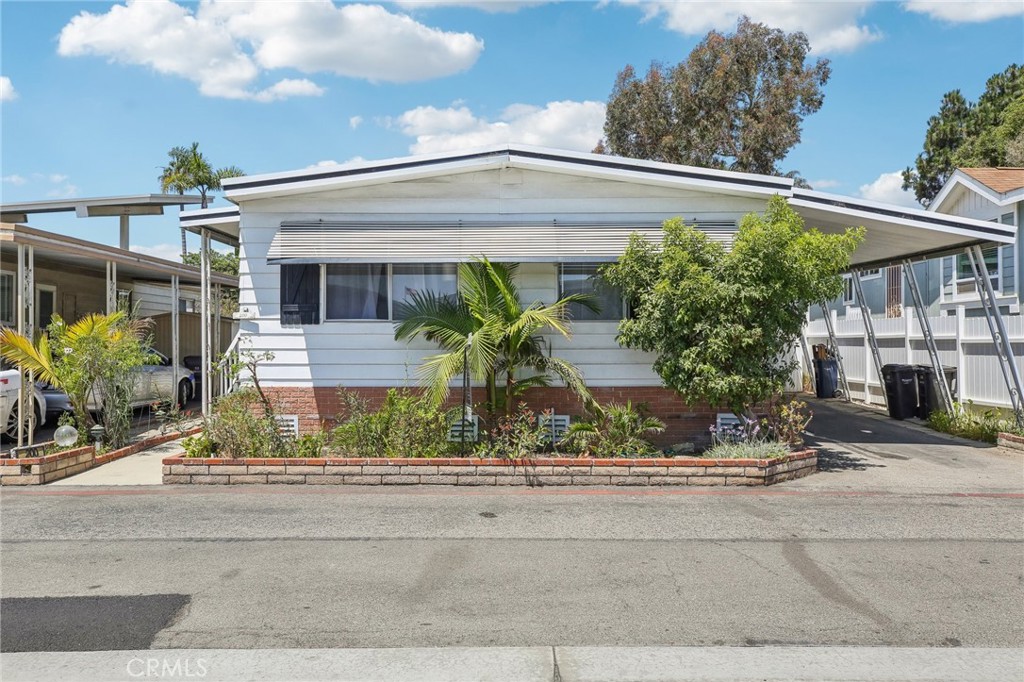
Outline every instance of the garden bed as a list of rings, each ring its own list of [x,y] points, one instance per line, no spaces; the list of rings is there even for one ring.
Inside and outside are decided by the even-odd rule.
[[[105,452],[97,456],[93,445],[85,446],[37,457],[15,458],[0,459],[0,486],[14,485],[19,486],[44,484],[71,476],[112,461],[134,454],[151,447],[201,432],[203,427],[196,427],[182,432],[174,432],[140,440],[122,448]]]
[[[600,459],[544,457],[517,460],[462,458],[401,458],[233,459],[170,457],[163,459],[163,484],[281,484],[360,485],[555,486],[765,486],[817,472],[817,452],[807,449],[778,459],[720,460],[693,458]]]

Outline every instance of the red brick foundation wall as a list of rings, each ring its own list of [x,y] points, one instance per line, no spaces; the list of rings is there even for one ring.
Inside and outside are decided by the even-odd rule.
[[[666,431],[654,438],[656,444],[663,446],[692,442],[698,449],[710,443],[709,427],[715,423],[717,411],[706,406],[688,407],[674,391],[661,387],[637,386],[633,387],[592,387],[591,391],[598,402],[604,404],[611,402],[624,403],[630,399],[634,405],[644,404],[652,415],[666,423]],[[312,432],[324,426],[331,427],[342,408],[336,387],[265,387],[266,393],[274,403],[279,414],[298,414],[300,433]],[[523,400],[535,411],[553,409],[556,414],[583,415],[585,411],[579,401],[569,392],[562,388],[549,387],[530,389]],[[353,387],[346,389],[367,400],[372,408],[379,407],[390,388],[384,387]],[[484,392],[483,388],[474,388],[473,401],[482,401]],[[454,391],[449,401],[453,406],[459,403],[458,391]]]

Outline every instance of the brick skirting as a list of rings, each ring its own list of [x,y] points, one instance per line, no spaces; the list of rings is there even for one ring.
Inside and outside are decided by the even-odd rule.
[[[997,434],[997,445],[1000,446],[1020,451],[1024,451],[1024,437],[1013,434],[1001,432]]]
[[[0,459],[0,485],[9,486],[39,485],[62,479],[101,465],[139,452],[145,449],[187,436],[193,435],[203,431],[202,427],[196,427],[181,433],[176,432],[158,436],[137,442],[125,447],[96,456],[94,446],[90,445],[38,457],[10,459]]]
[[[406,458],[400,459],[350,458],[290,459],[205,459],[176,456],[163,459],[163,484],[305,484],[328,485],[376,485],[567,486],[659,486],[667,485],[728,486],[765,486],[817,472],[817,452],[811,449],[773,460],[716,460],[695,458],[613,459],[551,458],[541,457],[523,460],[459,458]]]
[[[590,387],[594,397],[600,404],[631,402],[635,405],[644,404],[651,415],[663,420],[666,430],[651,439],[658,446],[668,446],[691,442],[698,450],[710,445],[711,435],[708,428],[715,424],[717,413],[728,409],[717,410],[707,406],[687,406],[675,391],[658,386],[632,386],[628,387]],[[335,424],[336,418],[343,409],[338,397],[338,389],[334,387],[264,387],[268,397],[274,404],[277,414],[297,414],[300,433],[310,433]],[[584,408],[571,392],[559,387],[539,387],[527,390],[523,400],[537,413],[551,408],[555,414],[585,415]],[[352,387],[346,389],[367,400],[371,409],[378,409],[390,388],[384,387]],[[484,397],[484,388],[473,388],[473,401],[480,402]],[[455,390],[449,400],[450,406],[457,405],[460,397]]]

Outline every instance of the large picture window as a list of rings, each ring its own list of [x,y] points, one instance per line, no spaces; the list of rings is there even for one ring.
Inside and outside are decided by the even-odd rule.
[[[410,298],[413,294],[430,291],[438,295],[447,295],[454,296],[457,292],[457,266],[453,264],[393,264],[392,269],[392,315],[394,320],[403,319],[400,303],[411,303]]]
[[[560,297],[575,294],[586,294],[591,296],[594,302],[599,308],[599,312],[594,312],[580,304],[570,304],[569,309],[573,319],[581,321],[596,320],[623,320],[624,307],[622,291],[610,285],[598,275],[599,264],[562,264],[559,269],[559,279]]]
[[[326,318],[330,320],[389,320],[388,269],[387,264],[359,264],[332,264],[326,266]]]

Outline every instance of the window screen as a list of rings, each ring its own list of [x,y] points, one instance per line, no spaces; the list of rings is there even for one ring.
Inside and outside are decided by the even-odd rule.
[[[457,292],[457,266],[453,264],[394,264],[392,268],[392,308],[394,319],[403,319],[400,303],[409,303],[411,294],[429,291],[435,294],[455,296]]]
[[[301,265],[281,265],[281,323],[285,325],[320,324],[320,266],[315,264],[303,264]]]

